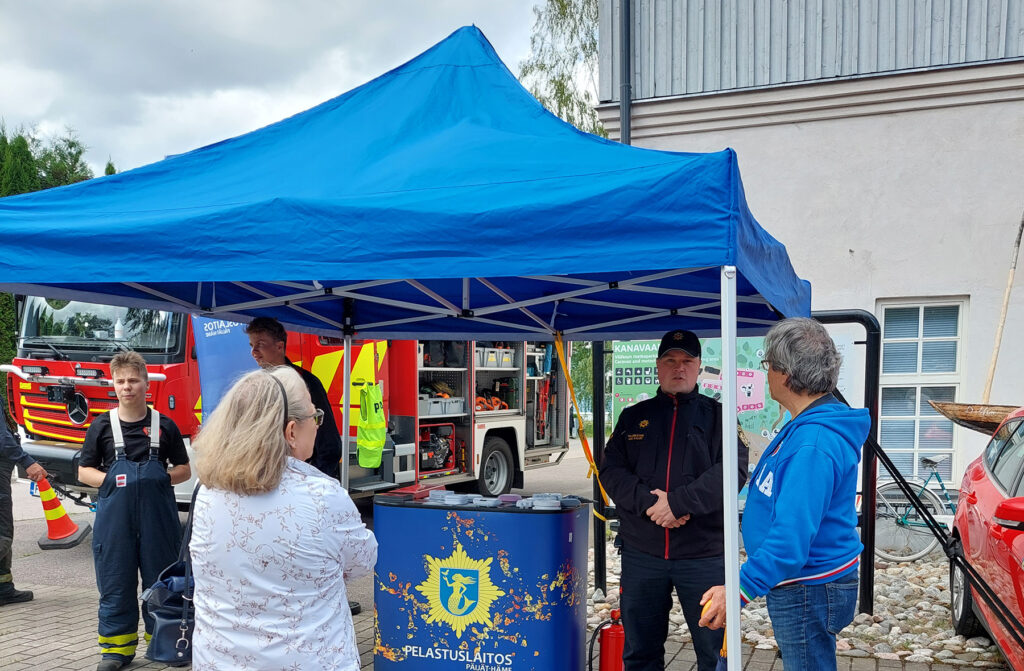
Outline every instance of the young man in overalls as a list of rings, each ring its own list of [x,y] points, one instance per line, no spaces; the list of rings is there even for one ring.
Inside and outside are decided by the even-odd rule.
[[[182,436],[173,421],[148,407],[146,397],[149,386],[145,360],[138,353],[128,351],[114,355],[109,366],[119,407],[96,417],[88,429],[81,454],[78,476],[81,483],[100,489],[92,538],[97,586],[100,592],[99,615],[99,641],[102,657],[96,671],[115,671],[130,663],[134,657],[138,640],[139,599],[138,590],[140,573],[144,587],[150,586],[164,568],[176,560],[180,545],[181,529],[172,486],[190,479],[190,468]],[[153,626],[152,619],[143,607],[147,641]]]

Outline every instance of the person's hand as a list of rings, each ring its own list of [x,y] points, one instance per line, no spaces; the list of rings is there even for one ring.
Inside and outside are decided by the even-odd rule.
[[[668,528],[674,528],[681,525],[677,523],[677,519],[675,515],[672,511],[667,500],[667,494],[660,489],[650,490],[657,498],[656,503],[646,510],[646,514],[654,522],[660,526]]]
[[[47,477],[48,473],[39,463],[34,463],[25,469],[27,477],[34,482],[36,482]]]
[[[713,630],[723,628],[726,622],[726,593],[724,584],[712,587],[704,593],[700,602],[702,606],[706,606],[702,612],[699,622],[699,626],[708,628]]]
[[[671,523],[662,525],[666,528],[671,529],[678,528],[686,524],[686,522],[690,519],[690,515],[688,514],[671,521]]]

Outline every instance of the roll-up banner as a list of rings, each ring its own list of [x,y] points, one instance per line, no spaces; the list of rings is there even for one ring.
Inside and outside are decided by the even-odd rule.
[[[244,374],[258,368],[250,352],[249,341],[243,324],[217,319],[206,318],[192,315],[192,322],[200,380],[202,416],[204,422],[233,383]]]

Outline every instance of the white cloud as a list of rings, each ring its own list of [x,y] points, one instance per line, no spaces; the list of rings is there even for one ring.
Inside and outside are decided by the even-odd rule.
[[[357,0],[294,0],[288,3],[270,0],[250,0],[133,2],[129,0],[49,0],[41,4],[0,0],[0,106],[0,117],[9,129],[32,126],[45,135],[73,128],[90,148],[86,158],[98,174],[109,156],[122,171],[258,128],[316,105],[405,62],[461,26],[472,23],[480,27],[513,72],[527,53],[533,17],[529,0]]]

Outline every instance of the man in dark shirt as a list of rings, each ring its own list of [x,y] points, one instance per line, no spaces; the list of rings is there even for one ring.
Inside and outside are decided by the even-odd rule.
[[[314,406],[324,412],[323,421],[318,430],[314,446],[313,454],[308,463],[335,479],[340,478],[341,442],[332,406],[321,381],[309,371],[294,364],[286,357],[285,350],[287,334],[283,326],[276,319],[260,317],[253,320],[246,328],[253,357],[262,368],[271,368],[282,365],[290,365],[298,372],[305,382]]]
[[[93,536],[93,549],[97,584],[100,594],[98,625],[102,657],[96,671],[116,671],[131,662],[136,652],[139,612],[138,588],[140,573],[144,588],[152,585],[162,570],[176,560],[181,542],[181,528],[172,486],[189,479],[191,474],[183,438],[173,421],[148,407],[146,397],[149,384],[145,361],[139,353],[128,351],[114,355],[109,366],[119,407],[95,418],[88,428],[81,453],[78,477],[82,483],[99,489]],[[153,632],[153,620],[143,607],[146,634]]]
[[[26,590],[19,590],[15,588],[11,571],[13,534],[14,529],[13,514],[13,501],[11,483],[12,473],[16,465],[22,466],[30,480],[38,481],[46,477],[48,473],[32,457],[26,454],[5,421],[0,421],[0,606],[13,603],[27,602],[33,600],[33,592]],[[10,388],[7,393],[15,393]]]
[[[606,447],[601,466],[601,480],[617,507],[622,542],[621,603],[625,642],[623,658],[625,671],[662,671],[673,589],[677,595],[694,642],[700,671],[715,671],[723,632],[698,627],[701,597],[707,589],[724,580],[724,553],[722,479],[722,415],[720,403],[698,392],[697,379],[701,364],[701,343],[693,332],[678,330],[667,333],[660,343],[657,364],[660,387],[655,397],[625,408]],[[740,486],[746,481],[747,454],[741,447],[739,460]]]

